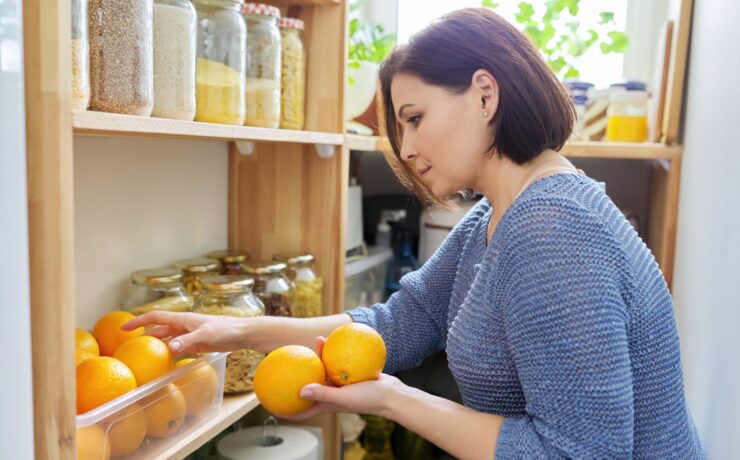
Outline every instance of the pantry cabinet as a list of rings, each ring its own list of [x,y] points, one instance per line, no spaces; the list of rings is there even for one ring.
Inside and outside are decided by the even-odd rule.
[[[347,1],[343,0],[283,0],[276,2],[284,14],[304,20],[303,38],[307,62],[305,131],[242,127],[94,112],[72,112],[70,0],[23,0],[23,11],[29,247],[33,376],[33,408],[35,457],[41,459],[75,459],[75,392],[73,332],[77,323],[81,284],[74,277],[79,267],[74,255],[90,241],[76,238],[75,207],[84,205],[75,192],[75,146],[82,137],[97,136],[115,144],[125,137],[154,138],[164,143],[214,140],[227,143],[228,159],[225,221],[212,223],[225,228],[228,248],[248,251],[255,258],[269,258],[276,252],[309,251],[317,257],[316,270],[325,281],[325,315],[344,311],[345,218],[349,169],[349,149],[388,150],[385,140],[344,135],[344,110]],[[674,43],[662,141],[654,144],[572,143],[565,147],[567,156],[648,159],[655,163],[648,242],[670,282],[672,272],[681,156],[682,150],[678,139],[692,0],[676,0]],[[162,458],[183,458],[258,405],[253,395],[226,397],[219,415],[165,453]],[[340,440],[336,416],[324,415],[308,422],[323,427],[325,458],[338,459]],[[114,308],[110,305],[99,305],[98,316]],[[95,192],[86,185],[84,191],[87,200]],[[132,188],[139,178],[130,176]]]

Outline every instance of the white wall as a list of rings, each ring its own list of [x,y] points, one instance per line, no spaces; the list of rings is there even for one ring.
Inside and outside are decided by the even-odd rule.
[[[684,141],[685,149],[681,187],[674,293],[682,341],[684,369],[688,399],[709,458],[720,459],[740,459],[740,320],[740,225],[740,150],[738,146],[738,127],[740,123],[740,87],[737,80],[740,73],[740,61],[736,53],[740,37],[740,3],[732,1],[704,0],[695,2],[688,82],[687,106]]]
[[[3,282],[2,309],[4,327],[0,336],[0,350],[3,350],[3,371],[0,380],[0,433],[1,458],[29,459],[34,457],[33,432],[32,385],[28,243],[26,183],[26,170],[23,81],[21,0],[0,0],[0,102],[0,138],[2,142],[0,149],[0,215],[4,219],[0,233],[0,278]]]
[[[74,145],[75,204],[75,278],[76,320],[79,327],[89,329],[103,313],[118,308],[131,272],[139,269],[170,265],[174,260],[201,256],[212,250],[227,248],[228,160],[227,143],[208,141],[76,137]]]

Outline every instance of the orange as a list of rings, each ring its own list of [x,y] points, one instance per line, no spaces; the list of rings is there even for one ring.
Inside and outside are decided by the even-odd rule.
[[[138,386],[141,386],[169,372],[172,368],[172,356],[167,345],[160,339],[150,336],[139,336],[128,340],[119,346],[113,356],[128,366],[135,376]]]
[[[183,424],[186,413],[186,403],[185,398],[179,388],[173,384],[168,384],[167,386],[157,391],[147,398],[143,403],[147,420],[147,435],[153,437],[165,437],[179,430]]]
[[[77,327],[75,330],[75,349],[83,350],[93,355],[98,356],[100,355],[99,347],[97,342],[93,335],[86,331]]]
[[[133,314],[121,311],[115,311],[107,314],[100,318],[94,327],[92,333],[100,347],[100,354],[106,356],[113,356],[117,348],[124,342],[129,339],[142,335],[144,332],[144,328],[138,328],[132,331],[125,331],[121,330],[121,325],[136,317]]]
[[[306,385],[313,383],[323,384],[325,380],[325,371],[320,359],[311,349],[303,346],[289,345],[277,349],[268,354],[262,362],[258,365],[253,382],[254,391],[260,402],[271,413],[278,416],[290,416],[298,414],[313,406],[314,401],[304,400],[299,395],[300,390]]]
[[[144,411],[138,403],[133,403],[125,408],[117,412],[103,422],[103,426],[108,432],[108,438],[110,442],[110,451],[112,457],[116,457],[128,455],[136,450],[146,437],[147,429],[147,419]]]
[[[188,373],[174,382],[182,392],[186,401],[186,412],[188,416],[196,416],[211,408],[219,390],[219,379],[217,374],[211,365],[205,362],[200,364]],[[179,360],[175,365],[176,368],[182,367],[196,360],[192,358]]]
[[[103,429],[96,425],[90,425],[77,430],[76,440],[77,460],[108,460],[110,457],[110,445]]]
[[[77,414],[83,414],[136,388],[136,381],[133,374],[126,365],[111,357],[92,357],[81,362],[76,368],[77,404]]]
[[[323,348],[322,360],[329,378],[335,385],[340,386],[351,384],[363,381],[377,379],[385,366],[386,358],[386,346],[380,334],[371,327],[361,323],[350,323],[335,329],[327,338]]]
[[[96,355],[82,349],[77,348],[76,350],[75,348],[75,366],[79,365],[81,362],[89,358],[96,357]]]

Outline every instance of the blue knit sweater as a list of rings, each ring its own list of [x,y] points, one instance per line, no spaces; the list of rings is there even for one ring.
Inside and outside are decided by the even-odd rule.
[[[647,459],[704,458],[704,453],[685,401],[677,331],[672,302],[667,286],[651,252],[598,183],[584,176],[558,174],[539,179],[520,195],[502,217],[490,243],[486,244],[486,228],[493,209],[485,198],[469,212],[425,265],[401,279],[401,289],[384,304],[348,311],[354,320],[369,324],[381,333],[388,347],[387,373],[418,366],[426,356],[443,349],[467,407],[505,417],[497,442],[496,458],[638,458]]]

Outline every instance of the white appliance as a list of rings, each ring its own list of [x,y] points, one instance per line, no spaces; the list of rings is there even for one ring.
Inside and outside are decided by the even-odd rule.
[[[346,220],[346,241],[345,248],[347,252],[363,245],[363,219],[362,196],[362,187],[356,183],[356,179],[352,178],[348,193]]]
[[[460,200],[455,202],[455,207],[452,209],[447,209],[436,207],[430,207],[421,214],[420,224],[419,262],[423,264],[429,259],[454,227],[467,213],[477,202]]]

